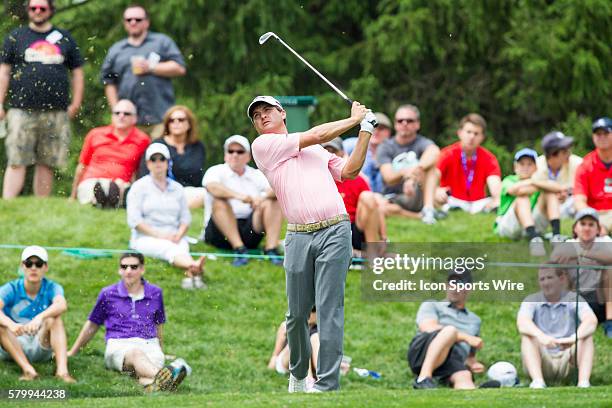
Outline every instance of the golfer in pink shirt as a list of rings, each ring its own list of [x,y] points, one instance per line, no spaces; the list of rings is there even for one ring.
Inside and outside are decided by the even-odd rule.
[[[288,221],[284,262],[288,303],[288,311],[286,315],[287,337],[290,350],[290,367],[289,392],[304,392],[311,354],[307,320],[314,304],[317,308],[320,348],[317,366],[317,380],[310,392],[317,392],[339,389],[339,370],[343,354],[344,310],[344,286],[352,252],[350,222],[342,199],[333,180],[351,179],[357,176],[364,162],[370,137],[376,123],[374,114],[358,102],[353,102],[349,118],[316,126],[308,131],[289,134],[286,125],[286,113],[281,104],[272,96],[258,96],[250,103],[247,112],[259,136],[252,144],[253,159],[267,178]],[[357,144],[347,161],[326,151],[320,144],[328,142],[358,125],[361,126]]]

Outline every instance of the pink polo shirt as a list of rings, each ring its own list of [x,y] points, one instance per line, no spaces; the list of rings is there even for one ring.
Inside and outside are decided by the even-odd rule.
[[[300,150],[299,145],[300,132],[290,134],[262,134],[252,144],[253,157],[258,167],[264,174],[274,190],[280,205],[289,223],[306,224],[321,221],[338,215],[347,213],[342,199],[336,187],[334,180],[341,181],[341,172],[347,161],[329,152],[319,145],[310,146]]]

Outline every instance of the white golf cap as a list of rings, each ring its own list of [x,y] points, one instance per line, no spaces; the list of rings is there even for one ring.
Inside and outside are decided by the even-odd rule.
[[[238,144],[243,147],[246,151],[250,153],[250,144],[247,138],[243,136],[239,135],[232,135],[225,140],[224,145],[224,151],[227,152],[230,145],[234,143]]]
[[[45,262],[48,262],[48,254],[46,250],[42,247],[34,245],[35,246],[29,246],[24,249],[21,256],[21,260],[24,261],[33,256],[35,256]]]
[[[170,160],[171,156],[168,148],[165,144],[159,143],[152,143],[147,148],[145,156],[146,160],[150,160],[151,157],[155,154],[160,154],[164,156],[167,160]]]
[[[263,103],[283,109],[282,105],[281,104],[278,100],[271,96],[258,96],[253,99],[253,100],[249,105],[247,109],[247,113],[248,117],[252,120],[252,110],[255,106],[255,105],[259,103]]]

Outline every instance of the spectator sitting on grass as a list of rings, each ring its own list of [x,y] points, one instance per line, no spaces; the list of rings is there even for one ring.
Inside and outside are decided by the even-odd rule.
[[[368,184],[362,176],[358,175],[355,179],[346,179],[341,182],[335,180],[336,186],[343,200],[351,222],[352,238],[352,245],[355,256],[361,256],[360,252],[363,248],[363,243],[372,242],[385,242],[387,238],[386,233],[385,212],[386,200],[379,194],[373,193],[369,188]],[[343,143],[341,138],[336,138],[329,142],[322,144],[325,149],[339,157],[346,157],[343,148]]]
[[[595,209],[599,212],[599,219],[602,229],[602,233],[610,234],[612,230],[612,119],[608,117],[602,117],[592,123],[592,139],[596,149],[584,156],[582,164],[577,168],[574,184],[575,210],[580,210],[588,206]]]
[[[571,270],[570,277],[574,287],[578,287],[578,294],[586,300],[598,319],[603,325],[604,332],[608,338],[612,338],[612,273],[611,269],[605,270],[587,268],[583,266],[596,266],[612,264],[612,239],[607,235],[599,236],[600,228],[599,213],[594,209],[587,207],[576,213],[573,229],[574,239],[569,239],[566,243],[555,248],[551,256],[552,262],[564,264],[578,264],[578,270]],[[579,279],[576,285],[576,274]]]
[[[163,122],[164,135],[152,142],[166,144],[170,152],[172,165],[171,170],[175,180],[183,186],[189,208],[202,208],[204,203],[205,190],[202,186],[205,164],[205,149],[203,143],[198,139],[197,124],[193,113],[187,106],[177,105],[170,108],[164,115]],[[143,157],[140,164],[139,177],[149,174]]]
[[[278,248],[282,219],[282,211],[274,193],[263,173],[247,164],[251,158],[249,141],[244,136],[232,135],[224,143],[224,163],[210,167],[204,175],[203,184],[207,191],[205,202],[204,241],[218,248],[231,249],[238,255],[246,254],[248,249],[256,249],[266,235],[264,254],[274,256],[269,260],[276,265],[282,265],[282,260],[279,256]],[[242,266],[248,263],[248,258],[239,256],[233,259],[233,266]]]
[[[419,134],[420,126],[420,113],[417,107],[413,105],[401,105],[395,113],[395,135],[381,144],[378,149],[376,158],[385,184],[384,194],[390,196],[390,214],[398,215],[409,218],[418,218],[427,224],[435,224],[434,198],[437,184],[436,165],[439,158],[440,150],[433,141]]]
[[[48,270],[48,254],[44,248],[37,246],[29,246],[24,249],[21,257],[24,276],[0,287],[0,359],[14,360],[22,370],[21,381],[30,381],[38,378],[38,373],[31,364],[51,360],[54,353],[56,362],[56,377],[67,383],[75,383],[75,379],[68,373],[66,333],[61,315],[68,309],[62,286],[46,278],[45,275]]]
[[[136,128],[137,113],[135,105],[129,100],[124,99],[116,103],[112,110],[111,125],[92,129],[85,138],[74,177],[70,199],[78,198],[80,204],[93,204],[103,208],[117,208],[123,202],[124,193],[134,178],[138,164],[150,142],[148,135]]]
[[[475,113],[471,113],[461,119],[457,133],[460,141],[442,149],[437,166],[440,178],[440,186],[436,191],[436,204],[447,210],[460,209],[471,214],[487,211],[491,211],[499,206],[501,187],[501,171],[497,158],[488,150],[480,145],[485,140],[486,122],[483,117]],[[491,196],[487,198],[486,193],[487,186]]]
[[[202,278],[205,258],[201,257],[196,261],[192,257],[189,251],[189,244],[185,236],[191,221],[191,214],[181,185],[168,177],[168,162],[171,156],[166,145],[159,143],[153,143],[146,150],[145,157],[150,174],[138,180],[132,185],[127,198],[127,222],[132,230],[130,242],[130,248],[140,252],[147,256],[164,260],[177,267],[185,270],[185,277],[182,283],[183,289],[206,288]]]
[[[573,194],[573,185],[577,169],[582,162],[582,158],[570,152],[573,144],[573,138],[565,136],[561,131],[554,131],[545,135],[542,140],[542,147],[545,154],[538,157],[537,162],[537,170],[533,178],[547,186],[547,190],[555,193],[559,201],[560,209],[560,216],[563,218],[572,218],[575,212]]]
[[[119,273],[122,279],[117,283],[102,289],[95,305],[71,349],[68,354],[72,357],[94,337],[101,325],[105,325],[106,335],[105,366],[109,369],[121,372],[129,372],[136,376],[146,392],[163,391],[174,391],[183,380],[190,369],[182,359],[178,359],[169,365],[165,365],[165,356],[162,350],[163,346],[162,328],[166,320],[162,289],[144,280],[144,258],[142,254],[129,252],[121,255]]]
[[[526,297],[520,307],[517,318],[517,325],[521,338],[521,352],[524,367],[531,379],[530,388],[540,389],[546,387],[546,382],[557,381],[567,378],[574,361],[574,356],[578,347],[578,387],[585,388],[590,387],[590,378],[593,361],[594,349],[593,334],[597,325],[597,319],[586,302],[580,296],[576,305],[576,293],[567,291],[569,281],[565,270],[551,267],[542,267],[537,274],[541,291]],[[578,307],[579,325],[576,339],[576,307]]]
[[[444,383],[450,384],[454,389],[471,389],[475,388],[471,373],[482,373],[485,369],[484,365],[477,361],[475,353],[483,347],[483,342],[480,336],[481,319],[465,307],[468,291],[464,290],[460,291],[454,290],[449,287],[447,291],[447,298],[443,301],[427,301],[421,304],[417,313],[416,320],[418,327],[418,333],[411,341],[408,351],[408,362],[411,369],[417,377],[412,384],[415,389],[428,389],[437,387],[434,378]],[[451,272],[448,277],[447,282],[454,282],[472,283],[470,271],[461,272]],[[481,386],[499,386],[499,384],[486,383]]]
[[[541,236],[545,231],[550,220],[553,234],[550,242],[562,242],[565,238],[560,235],[559,202],[554,191],[544,191],[540,192],[540,188],[547,188],[544,182],[537,181],[532,178],[537,169],[536,165],[537,155],[536,151],[528,148],[524,148],[515,153],[514,160],[514,168],[515,174],[505,177],[502,182],[501,203],[498,209],[497,217],[494,228],[496,233],[500,236],[518,240],[521,236],[526,236],[530,241],[531,254],[535,256],[544,256],[543,240]]]

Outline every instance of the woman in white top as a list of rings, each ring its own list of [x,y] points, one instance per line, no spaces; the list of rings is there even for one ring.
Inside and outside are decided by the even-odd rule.
[[[205,257],[200,257],[197,261],[189,254],[189,244],[185,236],[191,221],[191,216],[182,186],[168,177],[168,162],[171,156],[167,146],[160,143],[152,143],[147,149],[145,154],[146,164],[149,171],[148,175],[136,181],[132,186],[127,197],[127,221],[132,231],[130,247],[148,256],[164,260],[177,267],[185,270],[186,277],[181,284],[184,289],[200,288],[206,288],[202,279]]]

